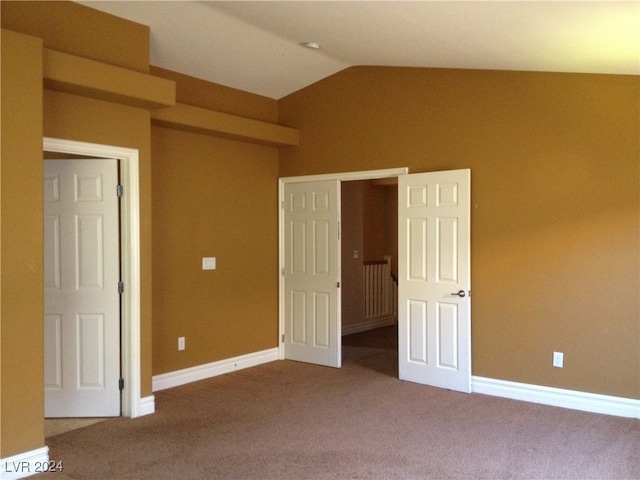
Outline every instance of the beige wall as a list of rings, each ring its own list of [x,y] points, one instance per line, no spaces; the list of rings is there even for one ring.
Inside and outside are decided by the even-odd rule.
[[[152,130],[154,279],[153,300],[153,374],[157,375],[276,347],[278,332],[278,201],[277,196],[279,152],[278,148],[224,138],[154,126]],[[277,122],[277,101],[155,67],[151,67],[152,74],[176,81],[176,102],[269,122]],[[213,271],[202,271],[202,257],[216,257],[218,267]],[[177,345],[178,337],[185,337],[186,349],[178,352]]]
[[[151,66],[149,72],[155,76],[164,78],[176,82],[176,102],[208,109],[216,111],[268,122],[277,123],[278,117],[278,106],[276,100],[221,85],[211,83],[200,79],[157,67]]]
[[[149,27],[106,14],[71,1],[1,1],[2,27],[11,30],[22,32],[42,39],[44,47],[140,72],[149,73]]]
[[[33,128],[32,139],[38,146],[37,169],[32,176],[41,183],[42,135],[46,136],[139,149],[140,158],[141,260],[142,275],[141,362],[142,396],[152,395],[152,375],[181,369],[277,346],[277,192],[278,148],[161,128],[152,129],[149,111],[101,100],[48,90],[42,91],[42,66],[35,76],[37,95],[24,95],[33,111],[43,118],[44,131]],[[43,46],[99,61],[167,78],[177,83],[177,100],[196,106],[270,122],[277,120],[277,101],[148,66],[148,28],[70,2],[4,2],[2,25],[39,36],[39,57]],[[36,416],[28,415],[34,426],[31,438],[42,444],[42,381],[25,381],[37,395],[33,403],[40,408]],[[4,348],[2,369],[24,364],[23,350]],[[14,418],[23,427],[25,399],[11,395],[19,388],[4,388],[5,396],[18,405]],[[219,265],[215,272],[201,271],[201,256],[217,256]],[[39,209],[12,205],[11,215],[30,217]],[[41,343],[29,360],[41,370],[43,354]],[[12,438],[25,433],[4,429],[12,420],[7,414],[2,430],[3,437]],[[187,349],[177,354],[177,336],[187,337]],[[120,38],[127,38],[126,44],[104,40],[117,30]],[[4,330],[19,327],[3,314]],[[33,243],[42,251],[42,235],[33,234]],[[39,305],[32,299],[42,295],[36,292],[29,296],[30,305]],[[5,186],[14,170],[6,169]],[[152,187],[157,210],[152,214]],[[152,278],[159,283],[152,297]],[[14,169],[24,165],[4,162]],[[42,218],[32,219],[42,229]],[[12,303],[19,307],[24,295]],[[38,314],[38,326],[41,330],[42,313]],[[19,367],[10,374],[21,376]],[[152,255],[152,242],[159,253]],[[43,274],[35,271],[34,282]],[[152,237],[152,219],[158,220],[154,228]],[[155,149],[152,163],[152,136]],[[43,289],[41,277],[36,287]],[[159,314],[152,317],[152,306]],[[152,262],[158,271],[152,274]],[[23,183],[11,181],[18,188]],[[7,303],[3,312],[11,311]]]
[[[43,327],[43,268],[42,137],[46,136],[134,148],[140,151],[141,256],[141,392],[143,396],[151,395],[151,242],[150,116],[148,111],[72,95],[43,90],[43,47],[54,48],[139,71],[148,70],[148,28],[68,2],[2,2],[2,27],[34,35],[30,38],[4,29],[2,35],[2,173],[1,179],[2,205],[2,247],[0,259],[2,268],[1,339],[1,430],[0,459],[44,446]],[[114,30],[127,41],[113,40]]]
[[[278,149],[186,132],[154,127],[152,131],[153,185],[154,290],[153,373],[160,374],[276,347],[278,331],[278,263],[277,198]],[[202,256],[217,258],[217,270],[202,271]],[[181,335],[186,338],[186,350],[177,351],[177,340]]]
[[[0,459],[43,446],[43,399],[44,395],[43,346],[43,205],[41,196],[43,180],[42,153],[42,43],[40,39],[2,30],[1,39],[1,92],[0,211]]]
[[[275,347],[277,343],[277,199],[278,149],[271,147],[156,127],[152,133],[150,111],[72,94],[42,90],[42,46],[138,71],[153,70],[153,74],[177,82],[177,100],[227,113],[273,122],[278,118],[276,101],[148,66],[148,28],[69,2],[2,2],[3,26],[34,34],[35,46],[22,48],[8,41],[3,46],[3,79],[3,109],[11,108],[11,118],[22,120],[13,126],[3,120],[2,198],[26,191],[42,192],[42,136],[135,148],[140,155],[141,259],[141,364],[142,396],[152,395],[152,375]],[[11,333],[26,324],[11,313],[29,304],[20,317],[28,314],[36,332],[42,329],[42,304],[33,299],[42,298],[42,259],[33,263],[39,267],[25,275],[26,261],[32,248],[42,255],[42,200],[36,195],[29,201],[3,203],[8,213],[1,218],[27,218],[19,227],[3,228],[2,278],[18,275],[22,294],[9,298],[3,289],[1,341],[21,340],[14,345],[2,347],[2,448],[0,458],[43,446],[42,342],[27,343]],[[219,268],[213,272],[201,271],[201,256],[217,256]],[[41,232],[28,232],[29,241],[7,251],[15,242],[12,231],[17,234],[34,226]],[[18,126],[20,155],[10,155],[12,136]],[[38,155],[29,161],[21,146],[33,142]],[[177,354],[177,336],[187,337],[187,349]],[[115,30],[127,43],[107,41]],[[24,122],[32,118],[33,129],[24,129]],[[152,280],[158,285],[152,298]],[[30,312],[40,304],[40,314]],[[19,284],[8,282],[11,291]],[[155,210],[152,214],[152,189]]]
[[[280,122],[302,129],[302,145],[280,149],[152,126],[149,111],[63,93],[42,90],[42,46],[142,72],[148,71],[148,28],[68,2],[2,2],[2,26],[33,36],[2,33],[2,135],[0,173],[0,458],[43,447],[42,326],[42,203],[40,195],[24,196],[24,192],[42,192],[42,135],[140,149],[142,244],[142,395],[151,395],[151,376],[277,346],[277,176],[408,166],[413,171],[472,168],[472,205],[473,374],[485,376],[639,399],[639,213],[638,156],[639,98],[638,77],[416,69],[352,68],[277,102],[153,68],[155,74],[176,80],[181,101],[272,122],[279,110]],[[565,369],[551,369],[551,351],[565,351]],[[217,256],[218,270],[202,272],[201,256]],[[187,337],[187,350],[177,352],[177,336]]]
[[[365,184],[363,200],[364,210],[364,260],[381,260],[387,255],[392,257],[392,272],[397,273],[397,237],[398,233],[397,226],[397,185],[382,186],[370,181]]]
[[[412,172],[467,168],[472,170],[472,339],[473,375],[640,399],[639,210],[639,77],[627,76],[399,68],[358,67],[348,69],[280,100],[280,122],[300,129],[302,145],[281,150],[280,174],[284,176],[378,169],[408,166]],[[558,369],[551,366],[552,351],[565,353],[565,368]]]
[[[364,281],[362,272],[364,258],[364,215],[363,192],[367,185],[367,181],[350,181],[341,183],[341,251],[342,255],[341,262],[341,277],[342,327],[348,327],[362,322],[364,318]],[[354,251],[358,251],[358,258],[354,258]]]

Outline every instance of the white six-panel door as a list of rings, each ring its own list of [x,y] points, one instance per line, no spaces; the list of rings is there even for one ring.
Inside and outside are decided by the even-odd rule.
[[[339,301],[340,261],[338,232],[339,210],[339,182],[335,180],[284,184],[284,272],[284,357],[288,359],[335,367],[341,367],[341,341],[339,325]]]
[[[470,273],[470,170],[455,170],[399,176],[398,184],[398,216],[399,242],[398,246],[399,300],[398,334],[399,338],[399,377],[404,380],[466,392],[471,390]]]
[[[120,416],[120,311],[118,285],[119,279],[119,219],[116,189],[118,179],[117,160],[46,160],[44,168],[45,250],[45,417]]]

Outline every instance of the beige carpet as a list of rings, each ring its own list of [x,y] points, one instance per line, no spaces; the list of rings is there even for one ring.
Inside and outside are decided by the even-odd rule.
[[[58,435],[89,426],[102,421],[106,420],[106,418],[45,418],[45,437],[50,437]]]
[[[396,353],[389,345],[377,348],[349,345],[344,348],[344,366],[339,370],[289,361],[279,361],[156,393],[156,414],[134,419],[116,418],[47,439],[52,460],[65,462],[63,474],[45,474],[41,477],[84,479],[487,479],[640,479],[640,421],[550,407],[475,394],[463,394],[400,381],[396,377]]]

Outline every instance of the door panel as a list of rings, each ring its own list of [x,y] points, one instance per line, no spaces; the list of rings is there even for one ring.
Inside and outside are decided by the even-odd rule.
[[[62,348],[61,315],[45,315],[44,320],[44,363],[45,369],[44,373],[45,383],[45,389],[53,390],[62,388]]]
[[[470,347],[470,170],[449,171],[399,176],[398,205],[399,239],[399,373],[400,379],[466,392],[470,391],[471,360]],[[464,296],[456,294],[462,289]]]
[[[45,250],[44,280],[45,284],[45,417],[120,416],[120,302],[118,290],[119,274],[119,225],[117,187],[117,160],[46,160],[44,168]]]
[[[339,327],[339,263],[338,220],[339,210],[338,181],[325,181],[321,182],[289,183],[284,185],[284,286],[284,299],[285,333],[284,346],[285,358],[336,367],[341,365],[341,347]]]

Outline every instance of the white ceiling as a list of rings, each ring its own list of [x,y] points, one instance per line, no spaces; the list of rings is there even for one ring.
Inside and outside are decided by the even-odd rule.
[[[350,66],[366,65],[599,73],[640,75],[640,1],[398,1],[192,1],[84,1],[78,2],[151,27],[151,64],[268,97],[278,99]],[[302,42],[316,42],[322,46],[318,51],[302,47]]]

